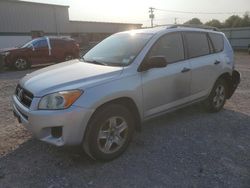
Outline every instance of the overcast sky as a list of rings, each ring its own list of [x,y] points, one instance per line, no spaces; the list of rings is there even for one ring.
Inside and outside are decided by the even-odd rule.
[[[150,21],[148,17],[148,8],[151,7],[167,10],[172,10],[192,12],[222,12],[220,13],[229,12],[243,12],[250,11],[250,0],[85,0],[25,0],[27,1],[58,4],[66,5],[70,5],[69,12],[70,20],[97,21],[116,22],[120,22],[141,23],[145,25],[149,25]],[[210,20],[214,18],[223,21],[232,14],[196,14],[184,13],[186,14],[177,13],[155,10],[155,24],[169,24],[174,23],[174,19],[177,18],[177,23],[182,23],[194,17],[198,17],[204,22]],[[240,14],[241,17],[243,14]]]

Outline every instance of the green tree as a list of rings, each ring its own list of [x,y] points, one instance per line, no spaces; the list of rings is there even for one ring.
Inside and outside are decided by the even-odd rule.
[[[222,23],[218,20],[216,19],[212,19],[212,20],[205,23],[205,25],[214,27],[221,28],[223,27]]]
[[[196,25],[202,25],[203,24],[200,20],[199,18],[192,18],[192,19],[184,23],[185,24],[190,24],[193,25],[191,24]]]
[[[242,19],[243,20],[240,16],[236,15],[232,15],[234,16],[230,16],[226,21],[225,20],[224,27],[228,28],[235,27],[241,27],[242,23]]]
[[[244,17],[241,17],[237,15],[233,15],[229,17],[224,21],[226,22],[220,22],[219,20],[215,19],[213,19],[205,23],[205,25],[206,25],[219,28],[225,28],[242,27],[250,27],[250,13],[248,12],[247,12],[242,16]],[[201,25],[203,24],[200,20],[199,18],[191,18],[193,19],[189,20],[183,24],[199,25]]]
[[[241,27],[250,27],[250,17],[248,12],[246,12],[243,17],[241,23]]]

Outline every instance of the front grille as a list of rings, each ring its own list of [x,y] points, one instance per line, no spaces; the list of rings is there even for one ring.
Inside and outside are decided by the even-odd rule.
[[[25,106],[29,108],[32,102],[33,98],[34,97],[32,93],[23,88],[19,85],[16,87],[15,94],[16,95],[18,100]]]

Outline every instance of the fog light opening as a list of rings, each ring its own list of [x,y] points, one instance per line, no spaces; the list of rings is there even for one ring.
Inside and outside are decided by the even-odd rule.
[[[52,127],[51,130],[51,135],[56,138],[58,138],[62,137],[62,127]]]

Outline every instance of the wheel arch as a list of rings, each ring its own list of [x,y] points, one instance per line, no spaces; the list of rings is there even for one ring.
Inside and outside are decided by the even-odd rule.
[[[227,89],[228,89],[226,98],[229,99],[233,94],[237,87],[240,82],[240,73],[238,71],[234,70],[233,71],[231,75],[229,72],[226,72],[220,75],[216,81],[220,79],[222,79],[226,81],[227,85]]]
[[[101,110],[107,106],[111,104],[117,104],[122,105],[126,107],[130,110],[132,111],[132,115],[134,116],[135,120],[135,130],[139,132],[140,130],[141,132],[141,118],[138,109],[134,100],[128,97],[122,97],[114,99],[113,99],[109,101],[102,104],[96,108],[96,109],[92,114],[88,121],[86,129],[85,128],[84,134],[82,139],[83,145],[83,147],[85,151],[91,158],[95,159],[91,154],[87,145],[86,141],[88,138],[88,133],[90,129],[89,125],[89,121],[90,123],[97,112]]]
[[[130,111],[134,118],[135,122],[135,129],[138,131],[142,130],[141,129],[141,117],[137,106],[133,99],[129,97],[119,97],[106,102],[98,106],[91,116],[88,122],[92,121],[91,120],[98,111],[107,106],[111,104],[116,104],[121,105],[125,107]]]

